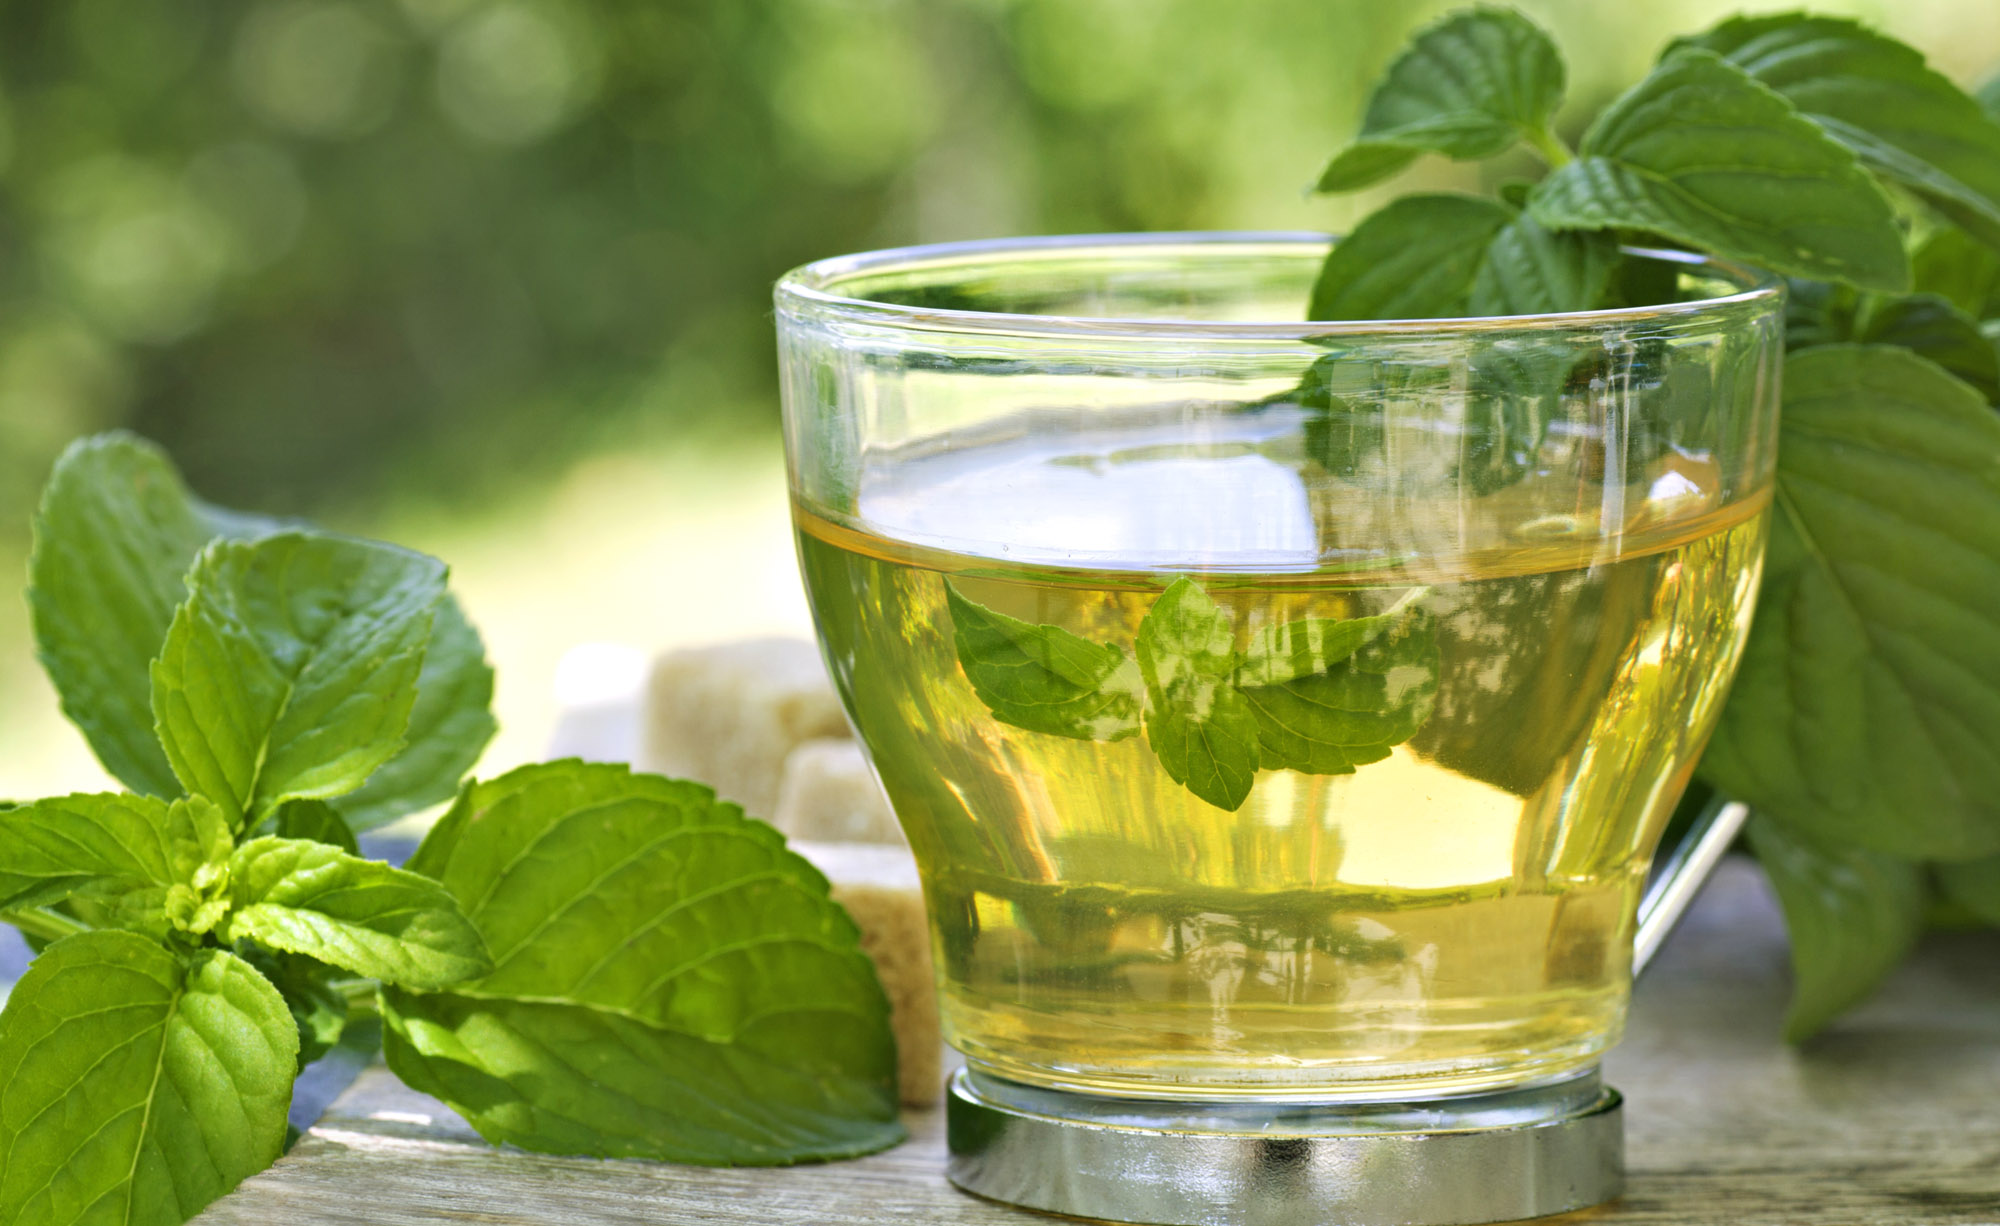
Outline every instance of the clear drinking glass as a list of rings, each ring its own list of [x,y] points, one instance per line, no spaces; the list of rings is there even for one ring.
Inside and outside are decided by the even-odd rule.
[[[1664,304],[1535,318],[1298,323],[1328,245],[1324,236],[1202,234],[1019,240],[910,249],[828,260],[786,276],[776,292],[789,472],[802,568],[829,669],[912,844],[925,882],[946,1035],[974,1072],[1027,1091],[1170,1103],[1391,1103],[1502,1091],[1588,1071],[1619,1034],[1628,998],[1636,908],[1655,847],[1713,724],[1745,639],[1763,553],[1776,437],[1782,291],[1766,277],[1686,255],[1650,253],[1636,266]]]

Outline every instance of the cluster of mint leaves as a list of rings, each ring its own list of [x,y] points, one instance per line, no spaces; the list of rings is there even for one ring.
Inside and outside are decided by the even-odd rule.
[[[488,782],[463,782],[494,730],[484,646],[447,590],[444,564],[409,550],[216,508],[191,497],[162,453],[117,433],[78,441],[59,459],[36,519],[29,592],[37,647],[67,712],[110,772],[132,790],[0,806],[0,915],[40,949],[0,1012],[0,1221],[25,1225],[180,1222],[280,1156],[295,1077],[364,1014],[379,1014],[385,1057],[407,1084],[445,1100],[490,1140],[550,1152],[763,1165],[859,1155],[901,1140],[887,1000],[850,920],[819,875],[772,830],[701,786],[573,760],[524,767]],[[355,833],[452,799],[405,869],[360,856]]]
[[[1324,170],[1319,190],[1342,193],[1375,184],[1425,154],[1482,160],[1525,146],[1548,168],[1539,181],[1502,183],[1495,199],[1457,194],[1405,195],[1366,217],[1331,252],[1310,297],[1310,320],[1540,314],[1648,304],[1663,292],[1628,248],[1682,247],[1767,268],[1787,277],[1790,291],[1776,492],[1767,561],[1751,636],[1719,727],[1697,770],[1705,785],[1754,807],[1749,839],[1772,878],[1791,932],[1796,985],[1786,1033],[1803,1039],[1873,991],[1930,922],[2000,924],[2000,417],[2000,78],[1975,97],[1928,67],[1916,50],[1850,20],[1799,13],[1734,18],[1668,46],[1650,73],[1595,114],[1573,150],[1554,130],[1566,75],[1558,48],[1532,21],[1509,9],[1482,7],[1456,12],[1416,35],[1373,92],[1358,138]],[[1344,403],[1315,391],[1310,376],[1296,400],[1329,416],[1319,434],[1350,445],[1366,424],[1339,421]]]
[[[1258,627],[1239,650],[1233,616],[1192,579],[1181,576],[1155,599],[1142,619],[1130,648],[1090,640],[1058,626],[1025,622],[971,600],[948,580],[945,589],[957,656],[974,691],[997,720],[1031,731],[1091,741],[1118,741],[1140,734],[1171,779],[1208,803],[1232,812],[1245,804],[1259,769],[1342,775],[1388,757],[1393,747],[1411,739],[1432,713],[1440,675],[1434,621],[1419,605],[1425,589],[1414,589],[1384,614],[1346,619],[1302,618]]]

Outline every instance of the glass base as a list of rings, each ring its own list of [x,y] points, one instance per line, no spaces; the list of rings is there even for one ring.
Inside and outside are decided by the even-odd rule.
[[[1115,1099],[1035,1088],[964,1069],[953,1078],[948,1095],[949,1178],[962,1189],[987,1198],[1058,1214],[1156,1226],[1460,1226],[1542,1216],[1592,1206],[1620,1195],[1624,1179],[1622,1100],[1592,1069],[1557,1081],[1499,1092],[1398,1103],[1293,1105]]]

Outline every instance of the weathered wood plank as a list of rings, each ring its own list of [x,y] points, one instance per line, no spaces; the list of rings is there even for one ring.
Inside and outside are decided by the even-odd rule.
[[[1775,1039],[1786,992],[1781,921],[1753,865],[1732,861],[1723,869],[1638,991],[1629,1037],[1608,1062],[1608,1077],[1627,1094],[1631,1188],[1616,1205],[1552,1221],[1643,1226],[1779,1223],[1818,1226],[2000,1223],[2000,941],[1986,933],[1932,940],[1877,1000],[1802,1052],[1785,1048]],[[1050,1220],[960,1195],[942,1180],[942,1118],[936,1111],[911,1115],[913,1141],[895,1151],[854,1162],[788,1170],[724,1170],[548,1157],[492,1150],[440,1104],[407,1090],[379,1067],[363,1075],[288,1157],[204,1213],[199,1222],[395,1225],[438,1222],[655,1224],[704,1222],[765,1226],[885,1222],[983,1224]]]

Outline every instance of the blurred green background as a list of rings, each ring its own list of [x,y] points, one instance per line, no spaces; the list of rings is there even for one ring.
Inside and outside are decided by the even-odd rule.
[[[1189,228],[1339,229],[1382,196],[1314,201],[1302,189],[1355,126],[1370,83],[1407,33],[1451,4],[1336,0],[72,0],[0,13],[0,568],[21,576],[34,497],[53,457],[76,434],[123,425],[164,443],[205,497],[391,538],[444,556],[500,667],[498,765],[534,756],[548,736],[561,655],[580,642],[622,642],[648,650],[763,631],[805,632],[779,470],[769,284],[790,265],[861,248],[1010,234]],[[1570,123],[1638,75],[1667,38],[1753,5],[1687,0],[1525,0],[1521,7],[1553,30],[1571,62]],[[0,798],[99,785],[88,751],[62,721],[32,659],[17,579],[0,607]],[[2000,63],[1993,0],[1876,0],[1816,7],[1861,16],[1922,48],[1947,74],[1971,83]],[[1387,188],[1478,184],[1526,166],[1426,163]]]

